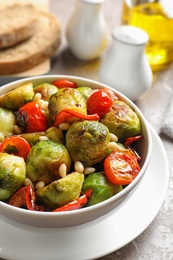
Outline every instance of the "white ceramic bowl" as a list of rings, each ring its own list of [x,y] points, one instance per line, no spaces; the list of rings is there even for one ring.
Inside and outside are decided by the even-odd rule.
[[[86,223],[96,219],[108,213],[114,209],[118,207],[137,186],[144,175],[148,166],[151,155],[152,142],[149,128],[147,124],[146,120],[143,115],[133,102],[119,92],[112,89],[112,90],[117,93],[121,100],[125,101],[126,103],[130,105],[138,115],[141,121],[142,129],[142,134],[144,137],[140,142],[138,149],[139,149],[142,159],[140,163],[141,170],[137,177],[127,187],[117,194],[103,202],[96,205],[81,209],[67,212],[58,212],[54,213],[50,212],[45,212],[31,211],[11,206],[5,203],[0,201],[0,217],[5,221],[9,222],[14,225],[16,221],[16,225],[23,224],[31,226],[49,228],[56,228],[74,226]],[[80,86],[87,86],[96,89],[105,87],[111,89],[111,88],[105,85],[95,81],[88,79],[79,77],[63,75],[47,75],[45,76],[39,76],[27,78],[10,83],[5,85],[0,88],[0,95],[9,91],[19,86],[28,81],[31,81],[35,85],[45,82],[51,83],[53,81],[57,79],[68,79],[76,82]]]

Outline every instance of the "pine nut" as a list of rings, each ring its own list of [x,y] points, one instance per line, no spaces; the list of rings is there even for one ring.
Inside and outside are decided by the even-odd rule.
[[[38,102],[42,97],[41,93],[36,93],[33,99],[34,102]]]
[[[39,141],[49,140],[50,139],[46,136],[40,136],[39,139]]]
[[[24,186],[31,186],[34,191],[34,186],[32,181],[28,178],[26,178],[24,182]]]
[[[85,174],[83,175],[87,175],[95,172],[95,168],[93,167],[87,167],[85,168],[83,173]]]
[[[110,137],[111,141],[116,142],[118,142],[118,138],[115,134],[111,133],[110,132]]]
[[[62,178],[66,176],[67,174],[67,169],[66,164],[61,164],[59,168],[59,174]]]
[[[22,132],[21,128],[17,125],[14,125],[13,129],[16,134],[21,134]]]
[[[42,105],[42,109],[46,111],[48,108],[48,102],[46,101],[44,101]]]
[[[76,172],[83,173],[84,172],[84,168],[83,164],[79,161],[76,161],[74,164],[74,168]]]
[[[108,148],[112,150],[112,151],[116,149],[117,147],[117,143],[115,142],[109,142],[108,144]]]
[[[68,123],[61,123],[59,126],[60,129],[63,130],[68,130],[70,126],[70,124]]]
[[[4,137],[4,136],[1,132],[0,134],[0,141],[3,141]]]
[[[41,99],[37,101],[37,103],[43,110],[47,110],[48,106],[48,102]]]
[[[36,185],[35,186],[36,191],[37,190],[43,188],[45,186],[45,182],[43,181],[38,181]]]

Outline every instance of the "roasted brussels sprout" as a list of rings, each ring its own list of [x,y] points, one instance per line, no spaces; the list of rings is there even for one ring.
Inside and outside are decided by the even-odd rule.
[[[3,139],[3,137],[13,134],[14,134],[14,126],[16,123],[16,118],[14,114],[11,110],[4,108],[0,107],[0,134],[1,132],[0,141],[4,140]]]
[[[30,101],[32,101],[32,100],[34,96],[33,84],[30,82],[28,82],[15,89],[11,90],[11,91],[0,96],[0,106],[3,107],[7,108],[11,110],[18,110],[21,106]]]
[[[56,127],[52,127],[48,128],[46,132],[46,136],[51,140],[55,142],[61,143],[64,144],[64,138],[63,131],[60,129]]]
[[[87,206],[90,206],[101,202],[111,197],[116,194],[122,190],[122,186],[120,185],[115,185],[110,182],[106,177],[103,171],[98,173],[93,173],[87,176],[84,181],[82,188],[83,193],[84,192],[91,188],[92,189],[92,193],[90,198],[87,204]]]
[[[59,172],[59,168],[61,164],[65,164],[67,168],[67,172],[69,171],[71,164],[71,160],[68,152],[65,146],[59,143],[54,142],[50,140],[45,140],[37,143],[32,147],[28,155],[28,157],[26,163],[26,176],[32,180],[33,182],[40,181],[44,181],[47,185],[51,182],[60,178]]]
[[[118,100],[116,100],[113,105],[110,111],[101,118],[100,122],[106,126],[108,127],[109,131],[117,136],[120,142],[125,142],[123,141],[127,138],[125,137],[130,137],[141,134],[141,127],[140,120],[137,115],[127,104],[122,101]]]
[[[40,141],[40,137],[42,136],[46,136],[46,132],[36,132],[32,133],[24,133],[17,135],[23,138],[32,146],[38,142]]]
[[[18,136],[20,136],[22,137],[32,146],[38,142],[40,141],[41,137],[48,137],[48,139],[53,141],[56,142],[64,144],[64,136],[62,130],[58,128],[54,127],[50,127],[45,131],[41,132],[27,133],[23,133]]]
[[[58,89],[55,85],[47,83],[44,83],[40,84],[34,87],[34,93],[37,94],[35,93],[40,93],[42,97],[43,100],[48,101],[51,96],[52,95],[58,91]]]
[[[36,191],[36,201],[46,206],[49,210],[53,210],[70,202],[78,198],[81,192],[82,185],[84,180],[84,175],[80,173],[76,172],[74,172],[69,174],[65,177],[53,182],[50,184]]]
[[[89,87],[77,87],[79,88],[75,88],[82,93],[86,100],[87,100],[92,93],[94,91]]]
[[[108,152],[107,144],[110,142],[110,134],[108,128],[99,122],[97,121],[89,121],[85,120],[78,122],[74,122],[70,127],[66,134],[66,146],[70,154],[73,161],[80,161],[86,166],[91,166],[99,162],[100,162],[107,156]]]
[[[20,187],[25,179],[26,175],[26,167],[25,162],[23,158],[5,153],[0,153],[0,200],[8,200],[11,195]]]
[[[66,108],[69,108],[82,113],[87,114],[87,110],[86,103],[84,96],[78,90],[70,88],[65,88],[67,89],[61,89],[50,97],[48,107],[51,119],[54,120],[57,114],[58,113],[62,110]]]

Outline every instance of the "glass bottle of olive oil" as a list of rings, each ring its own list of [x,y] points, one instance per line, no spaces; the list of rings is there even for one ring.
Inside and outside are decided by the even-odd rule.
[[[153,71],[161,70],[167,67],[173,60],[173,1],[167,0],[158,1],[150,0],[126,0],[124,2],[122,16],[122,23],[131,25],[139,27],[147,32],[149,36],[149,42],[146,48],[146,53],[150,64]]]

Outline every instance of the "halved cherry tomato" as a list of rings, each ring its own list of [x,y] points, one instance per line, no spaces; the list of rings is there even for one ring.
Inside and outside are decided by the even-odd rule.
[[[85,194],[81,196],[77,199],[65,205],[54,210],[53,211],[53,212],[57,212],[68,211],[78,209],[84,206],[88,201],[91,195],[92,191],[90,188],[89,190],[88,190],[84,193]]]
[[[17,122],[20,127],[24,132],[28,133],[45,131],[47,128],[47,124],[46,119],[38,104],[35,102],[30,102],[28,103],[27,103],[20,108],[16,114],[17,116]]]
[[[65,122],[70,118],[76,117],[83,120],[99,120],[99,118],[98,114],[94,114],[90,115],[84,114],[77,111],[75,111],[71,109],[64,109],[62,110],[57,114],[54,122],[54,126],[58,127],[60,124]]]
[[[37,205],[36,202],[35,192],[34,191],[30,185],[26,186],[30,188],[27,189],[26,198],[26,205],[28,210],[44,211],[44,207],[41,205]]]
[[[8,136],[10,137],[6,137],[1,144],[1,146],[0,151],[3,152],[10,154],[17,155],[15,156],[23,157],[25,161],[27,157],[30,150],[30,145],[24,138],[17,136]]]
[[[31,199],[30,196],[30,192],[32,192],[32,190],[31,186],[28,186],[24,187],[20,189],[16,192],[14,194],[11,198],[9,202],[10,205],[21,208],[25,208],[28,209],[28,205],[29,205],[29,209],[34,209],[34,206],[30,206],[32,205],[32,203],[27,201]]]
[[[131,183],[138,174],[140,170],[140,168],[135,155],[131,150],[127,149],[123,151],[117,150],[116,149],[105,159],[104,164],[104,170],[106,175],[110,182],[117,185],[126,185]]]
[[[38,205],[36,205],[35,200],[35,193],[31,186],[29,185],[24,187],[23,187],[16,192],[14,193],[9,202],[9,204],[13,206],[30,210],[44,211],[44,208],[42,206]]]
[[[141,157],[134,147],[132,146],[134,142],[138,141],[139,140],[144,136],[140,135],[138,136],[130,137],[126,138],[125,143],[126,144],[124,144],[126,148],[130,149],[134,152],[136,156],[138,161],[142,160],[141,159]]]
[[[35,210],[36,209],[35,198],[35,193],[31,186],[29,185],[27,189],[26,198],[26,203],[27,209],[31,210]]]
[[[88,99],[87,101],[87,105],[88,113],[91,114],[97,113],[100,116],[102,116],[106,114],[110,109],[113,104],[113,103],[115,99],[117,100],[118,98],[113,91],[112,91],[108,89],[102,88],[104,89],[98,89],[94,91]]]
[[[125,143],[125,147],[127,148],[131,147],[132,143],[139,140],[144,136],[140,135],[137,135],[139,136],[130,137],[126,138]]]
[[[22,188],[16,192],[14,194],[11,198],[9,202],[10,205],[21,208],[26,208],[26,196],[27,190],[28,188],[26,187],[24,187]]]
[[[60,80],[56,80],[51,83],[56,86],[58,88],[76,88],[77,86],[78,85],[74,82],[69,80],[64,80],[66,79],[62,80],[64,79]]]

